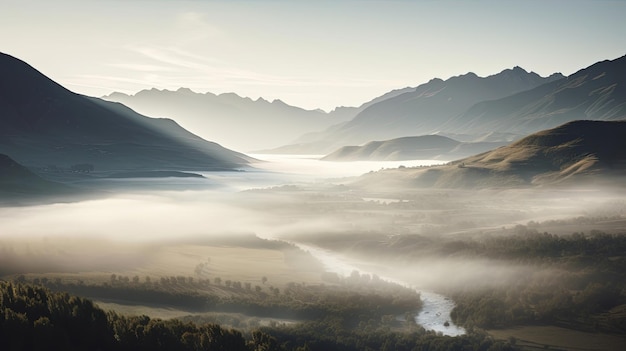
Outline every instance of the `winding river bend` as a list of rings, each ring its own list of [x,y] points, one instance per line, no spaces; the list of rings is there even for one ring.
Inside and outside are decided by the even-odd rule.
[[[381,279],[414,289],[420,293],[424,306],[414,321],[428,330],[439,332],[445,335],[453,336],[457,336],[465,334],[464,328],[454,325],[451,321],[450,313],[455,306],[454,302],[443,295],[436,293],[422,290],[406,282],[389,277],[381,276]],[[311,245],[295,242],[289,242],[302,250],[308,252],[314,257],[322,263],[326,271],[338,274],[344,276],[348,276],[355,270],[363,274],[372,274],[352,264],[345,258],[334,252]],[[449,326],[445,326],[446,322],[448,322]]]
[[[254,154],[253,157],[270,162],[254,165],[260,169],[271,172],[275,176],[279,174],[288,181],[313,181],[319,178],[330,178],[356,176],[382,168],[396,168],[403,165],[408,167],[438,164],[446,162],[431,160],[424,160],[381,162],[357,162],[341,163],[319,161],[319,155],[268,155]],[[423,301],[423,308],[416,318],[416,322],[427,330],[431,330],[451,336],[465,335],[465,330],[461,327],[455,325],[451,322],[450,313],[455,305],[453,301],[440,294],[420,289],[407,282],[389,277],[379,275],[379,278],[414,289],[419,292]],[[346,258],[337,253],[307,244],[291,241],[291,243],[303,250],[307,251],[323,264],[327,271],[344,276],[348,276],[355,270],[363,274],[374,274],[366,269],[359,268],[357,264],[353,264]],[[390,199],[367,198],[366,200],[374,200],[388,202],[398,200]],[[249,178],[245,183],[245,187],[250,187]],[[266,238],[284,240],[276,238]],[[449,325],[445,326],[446,321]]]

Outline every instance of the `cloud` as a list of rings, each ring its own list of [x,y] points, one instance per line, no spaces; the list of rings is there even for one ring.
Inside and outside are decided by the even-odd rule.
[[[113,67],[124,69],[132,71],[147,72],[173,72],[178,71],[172,67],[168,67],[160,65],[156,65],[137,63],[110,63],[106,65]]]

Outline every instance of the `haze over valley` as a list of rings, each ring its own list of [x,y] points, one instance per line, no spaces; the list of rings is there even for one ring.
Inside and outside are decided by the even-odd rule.
[[[624,350],[626,343],[626,59],[620,44],[626,32],[620,15],[626,6],[614,1],[547,2],[541,6],[526,2],[353,2],[171,2],[82,2],[62,0],[55,7],[46,2],[8,3],[0,15],[0,213],[0,350],[563,350]]]

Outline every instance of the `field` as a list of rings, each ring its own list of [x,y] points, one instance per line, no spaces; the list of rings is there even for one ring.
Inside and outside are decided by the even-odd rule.
[[[233,238],[206,239],[204,243],[138,243],[121,245],[114,242],[84,239],[59,239],[52,242],[46,240],[25,242],[18,240],[4,243],[3,251],[11,253],[9,258],[20,257],[11,261],[15,269],[21,270],[20,274],[12,273],[12,278],[22,275],[28,280],[45,278],[50,281],[60,279],[64,282],[79,282],[87,285],[108,283],[113,279],[140,282],[158,282],[161,278],[182,277],[186,279],[230,281],[266,287],[270,286],[282,288],[289,283],[318,284],[322,283],[322,267],[305,252],[283,242],[265,240],[252,236],[237,236]]]

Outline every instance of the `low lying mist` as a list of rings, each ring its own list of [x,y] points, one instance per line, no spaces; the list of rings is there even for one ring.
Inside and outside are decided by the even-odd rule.
[[[311,245],[326,250],[361,272],[401,280],[413,286],[447,291],[456,287],[503,285],[528,275],[536,268],[520,259],[512,260],[505,257],[492,257],[480,251],[481,243],[490,238],[509,236],[516,225],[527,225],[540,232],[547,229],[560,235],[570,235],[569,231],[605,230],[611,233],[624,232],[626,205],[620,192],[573,189],[545,190],[423,190],[401,189],[384,193],[374,193],[350,187],[348,180],[320,181],[317,174],[307,173],[317,161],[297,159],[292,163],[283,160],[283,165],[267,163],[262,174],[245,172],[229,176],[237,190],[248,179],[256,179],[248,191],[205,190],[163,191],[118,194],[109,198],[79,202],[14,208],[0,208],[0,264],[3,275],[60,272],[108,272],[136,270],[149,274],[149,262],[168,248],[195,245],[229,246],[223,239],[255,237]],[[323,175],[349,175],[343,163],[334,170],[330,170],[332,163],[325,163]],[[267,188],[268,179],[276,179],[276,186]],[[220,177],[221,185],[228,185],[229,177]],[[302,178],[289,178],[302,169]],[[297,168],[303,161],[306,167]],[[576,218],[588,219],[572,222]]]

